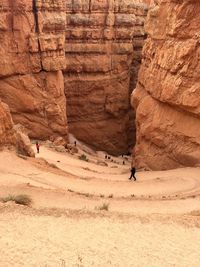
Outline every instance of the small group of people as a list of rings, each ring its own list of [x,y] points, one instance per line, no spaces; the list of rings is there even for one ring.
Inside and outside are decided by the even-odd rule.
[[[133,166],[131,169],[131,174],[129,179],[130,181],[133,177],[135,182],[136,180],[135,174],[136,172],[136,168]],[[40,151],[40,145],[38,141],[36,141],[36,148],[38,154]],[[111,157],[106,155],[105,154],[105,159],[107,159],[111,160]],[[74,142],[75,148],[77,144],[75,140]],[[123,166],[125,164],[124,160],[123,162]],[[123,154],[122,157],[123,159]]]
[[[137,169],[133,166],[132,165],[130,172],[131,170],[131,176],[130,174],[129,180],[131,180],[133,178],[135,182],[137,180],[135,176],[136,170]],[[107,159],[113,161],[110,156],[106,155],[105,154],[105,159]],[[123,160],[123,165],[125,165],[125,160]],[[122,158],[124,158],[124,156],[122,153]]]

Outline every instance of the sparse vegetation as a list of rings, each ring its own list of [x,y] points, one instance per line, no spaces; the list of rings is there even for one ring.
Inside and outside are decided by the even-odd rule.
[[[69,192],[73,193],[74,191],[72,189],[68,189],[68,193]]]
[[[111,194],[107,197],[109,198],[113,198],[113,194]]]
[[[93,195],[89,193],[77,192],[77,194],[82,196],[89,197],[93,197]]]
[[[92,195],[88,193],[82,193],[80,194],[86,197],[91,197]]]
[[[79,156],[79,159],[87,162],[90,161],[86,158],[88,157],[84,154],[83,154]]]
[[[74,193],[81,196],[89,197],[93,197],[95,195],[90,194],[90,193],[78,192],[71,189],[66,190],[71,193]]]
[[[96,207],[97,210],[103,210],[108,211],[109,209],[109,203],[104,203],[100,206]]]
[[[17,156],[25,160],[27,160],[27,157],[19,153],[17,153]]]
[[[105,197],[104,194],[100,194],[100,197],[103,198]]]
[[[5,203],[11,201],[15,202],[16,204],[28,206],[30,205],[32,201],[31,197],[27,196],[29,195],[25,195],[21,194],[23,195],[9,195],[0,199],[1,202]]]
[[[79,254],[78,256],[78,265],[76,266],[80,267],[84,267],[83,263],[83,259]]]
[[[49,163],[49,167],[57,169],[60,169],[55,165],[57,164],[51,163]]]

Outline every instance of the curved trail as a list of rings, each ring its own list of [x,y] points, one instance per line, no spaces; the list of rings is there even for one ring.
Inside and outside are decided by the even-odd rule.
[[[1,185],[0,190],[4,195],[17,192],[30,194],[33,198],[35,207],[51,207],[77,209],[88,209],[93,210],[103,202],[110,203],[110,210],[120,212],[145,214],[150,213],[186,213],[194,210],[198,210],[200,206],[200,169],[187,168],[160,172],[137,172],[138,182],[128,181],[130,164],[126,162],[127,165],[117,164],[107,161],[108,166],[99,166],[94,162],[100,159],[95,155],[86,155],[91,162],[79,161],[78,156],[65,153],[60,153],[43,146],[37,160],[30,161],[26,161],[8,152],[4,152],[0,153],[0,162],[5,162],[0,168]],[[45,159],[49,163],[47,164],[40,160],[40,157]],[[115,159],[120,163],[120,159]]]
[[[32,207],[19,206],[12,203],[4,204],[0,203],[0,266],[5,267],[64,267],[68,266],[87,267],[125,267],[141,267],[145,266],[154,267],[200,267],[199,249],[200,245],[200,208],[199,187],[200,169],[189,168],[163,172],[137,172],[138,181],[136,183],[128,180],[129,172],[129,165],[122,166],[121,159],[115,159],[119,164],[107,162],[108,166],[100,166],[95,162],[103,158],[96,155],[87,155],[90,160],[89,163],[79,160],[77,155],[59,153],[42,146],[40,157],[46,159],[23,159],[8,151],[0,152],[0,196],[6,196],[10,194],[27,194],[32,197],[33,201]],[[109,211],[99,211],[98,208],[104,203],[109,203]]]

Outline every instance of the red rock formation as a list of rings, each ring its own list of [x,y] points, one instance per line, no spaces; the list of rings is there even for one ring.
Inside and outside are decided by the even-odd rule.
[[[10,114],[9,107],[4,103],[0,100],[0,147],[7,145],[13,145],[16,143],[15,132],[13,128],[13,122]]]
[[[65,54],[64,50],[65,42],[65,23],[66,19],[65,8],[65,1],[55,1],[51,0],[45,1],[33,0],[0,0],[0,36],[1,40],[0,53],[0,96],[4,102],[8,104],[10,108],[14,122],[22,124],[28,129],[29,136],[34,138],[45,139],[51,136],[62,136],[67,137],[66,106],[62,70],[65,66]]]
[[[88,0],[84,1],[78,0],[0,0],[0,36],[1,40],[0,53],[0,98],[9,105],[14,123],[19,123],[26,127],[30,137],[40,139],[47,139],[52,136],[60,136],[67,138],[66,100],[65,94],[68,100],[68,114],[71,132],[78,138],[98,148],[115,154],[127,152],[130,141],[129,137],[134,130],[131,122],[134,116],[130,109],[129,96],[135,83],[141,55],[140,54],[145,34],[143,26],[147,11],[147,5],[142,4],[147,0],[128,0],[124,1],[104,0]],[[65,74],[65,93],[64,90],[63,69]]]
[[[143,55],[144,59],[140,71],[138,84],[133,96],[133,102],[136,108],[137,120],[137,131],[136,162],[138,167],[148,167],[152,169],[168,169],[183,166],[200,166],[200,63],[199,59],[200,51],[200,36],[199,32],[200,18],[200,6],[199,1],[193,0],[184,1],[164,0],[159,0],[149,12],[146,28],[149,35],[144,48]]]
[[[20,153],[26,156],[35,157],[35,154],[31,146],[31,143],[27,135],[18,129],[15,129],[14,126],[10,112],[8,105],[7,105],[0,100],[0,148],[7,146],[17,147],[16,148],[18,153]]]
[[[143,26],[147,11],[147,5],[143,5],[143,1],[136,0],[116,1],[94,0],[90,1],[70,0],[67,4],[66,48],[66,67],[64,72],[65,82],[65,88],[68,104],[67,112],[70,131],[79,139],[99,149],[107,151],[114,154],[127,152],[129,143],[128,137],[133,131],[130,127],[130,116],[131,118],[129,100],[130,92],[130,74],[132,68],[133,77],[131,84],[135,84],[135,74],[140,63],[140,51],[143,43],[144,35],[144,31]],[[135,49],[135,54],[134,56],[133,44]]]

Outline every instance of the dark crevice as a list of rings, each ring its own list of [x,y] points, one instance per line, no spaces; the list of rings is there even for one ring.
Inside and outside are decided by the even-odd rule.
[[[89,13],[91,13],[91,0],[89,0]]]
[[[35,23],[35,32],[39,33],[39,29],[38,14],[38,10],[36,4],[36,0],[32,0],[33,9],[32,10],[34,15]]]
[[[40,56],[40,59],[41,71],[44,71],[42,60],[42,54],[40,53],[42,53],[39,37],[39,22],[38,15],[38,11],[36,3],[36,0],[32,0],[32,9],[34,17],[35,23],[35,33],[37,33],[38,37],[38,48]]]
[[[14,4],[12,0],[9,0],[9,5],[11,12],[10,19],[11,27],[11,31],[14,32]]]

